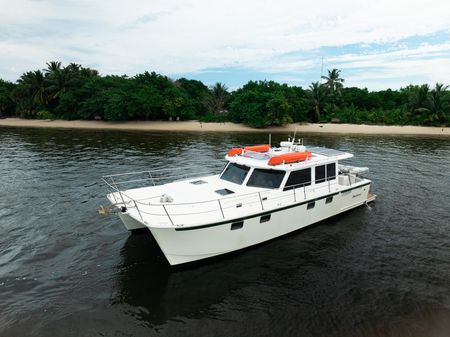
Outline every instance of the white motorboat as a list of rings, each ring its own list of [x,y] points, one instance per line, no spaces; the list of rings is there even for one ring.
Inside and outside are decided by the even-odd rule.
[[[107,197],[128,230],[148,228],[170,264],[176,265],[228,253],[254,245],[294,231],[375,200],[376,196],[371,193],[371,181],[362,176],[368,169],[338,164],[343,160],[353,157],[352,154],[322,147],[306,147],[299,142],[289,140],[276,147],[262,145],[231,149],[225,157],[227,164],[220,174],[212,175],[183,176],[184,167],[177,170],[168,169],[111,175],[103,177],[109,191]]]

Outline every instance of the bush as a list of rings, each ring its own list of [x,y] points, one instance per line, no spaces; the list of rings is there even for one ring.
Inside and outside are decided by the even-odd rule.
[[[49,111],[43,110],[41,110],[36,113],[36,117],[39,119],[55,120],[55,116],[51,113]]]

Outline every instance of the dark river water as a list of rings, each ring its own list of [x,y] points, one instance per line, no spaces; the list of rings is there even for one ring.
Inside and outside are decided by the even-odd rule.
[[[186,166],[186,171],[221,170],[226,151],[233,146],[268,142],[266,134],[112,132],[0,128],[0,336],[347,336],[450,336],[450,138],[328,135],[303,135],[306,144],[331,147],[355,153],[354,164],[370,167],[370,174],[378,200],[369,208],[364,206],[301,231],[240,252],[192,266],[170,268],[158,248],[146,232],[130,235],[116,216],[102,217],[97,214],[97,206],[107,204],[105,188],[100,179],[102,175],[161,167]],[[285,140],[286,135],[274,134],[273,141]]]

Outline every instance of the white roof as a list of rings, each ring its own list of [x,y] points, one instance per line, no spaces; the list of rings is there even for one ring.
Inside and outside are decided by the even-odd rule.
[[[268,165],[268,162],[272,157],[288,153],[296,152],[291,150],[287,147],[282,147],[278,148],[270,148],[269,152],[262,153],[247,151],[242,155],[230,156],[226,155],[225,158],[230,162],[251,167],[278,170],[289,171],[334,162],[346,159],[353,157],[353,154],[323,147],[306,147],[306,151],[312,152],[312,157],[304,161],[294,163],[275,165]]]

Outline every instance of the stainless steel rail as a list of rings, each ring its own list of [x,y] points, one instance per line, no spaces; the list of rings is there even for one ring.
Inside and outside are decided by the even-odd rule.
[[[282,199],[286,199],[285,204],[307,200],[307,197],[310,192],[306,187],[312,185],[309,183],[290,185],[288,190],[276,189],[268,189],[260,191],[214,199],[195,202],[179,203],[162,203],[156,204],[146,203],[142,200],[136,200],[125,194],[119,187],[128,183],[149,182],[150,180],[154,186],[156,174],[170,172],[170,169],[164,169],[157,171],[144,171],[110,175],[101,178],[106,184],[109,192],[117,203],[129,208],[136,208],[138,214],[141,220],[144,221],[143,214],[155,217],[166,217],[173,226],[178,225],[174,217],[201,214],[216,213],[219,218],[226,219],[227,211],[242,207],[242,210],[254,207],[257,203],[260,210],[266,210]],[[185,208],[190,205],[193,208],[199,205],[206,205],[203,210],[197,209],[187,212],[174,212],[173,208]],[[146,174],[150,177],[147,178],[116,181],[117,178],[132,177],[141,174]],[[177,180],[200,178],[201,173],[184,174],[182,179]],[[314,186],[315,191],[326,188],[331,193],[331,182],[329,179],[326,185],[318,187]],[[158,181],[170,180],[170,177],[180,178],[177,174],[158,179]],[[162,212],[156,213],[151,210],[159,210]],[[338,181],[338,175],[334,181]],[[358,179],[357,183],[363,179]],[[207,207],[209,203],[212,207]]]

